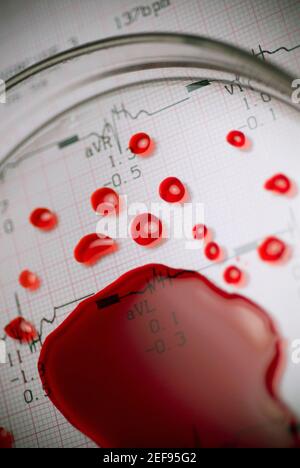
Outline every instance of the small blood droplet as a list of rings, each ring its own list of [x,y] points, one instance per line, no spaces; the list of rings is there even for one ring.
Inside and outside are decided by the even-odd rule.
[[[266,181],[264,186],[266,190],[272,191],[276,192],[280,194],[285,194],[289,191],[291,187],[291,183],[287,176],[283,174],[278,174],[273,176],[273,177]]]
[[[32,225],[42,230],[51,230],[56,227],[57,223],[57,215],[47,208],[37,208],[31,213],[30,217],[30,221]]]
[[[159,188],[159,193],[161,198],[167,202],[172,203],[180,202],[184,197],[185,195],[185,188],[183,184],[178,178],[174,177],[168,177],[161,182]]]
[[[240,131],[236,130],[232,130],[234,131],[230,131],[227,136],[227,142],[233,146],[238,147],[242,147],[244,146],[246,142],[246,138],[244,133]]]
[[[23,270],[19,276],[19,282],[21,286],[27,289],[34,290],[38,289],[40,285],[40,280],[38,276],[34,273],[28,270]]]
[[[150,213],[143,213],[136,216],[133,221],[131,227],[131,233],[133,240],[137,243],[142,246],[148,246],[161,239],[162,235],[162,222],[154,215]]]
[[[14,439],[13,434],[8,431],[2,427],[0,427],[0,449],[7,449],[12,448],[13,442],[14,444]]]
[[[148,151],[149,147],[150,149],[151,140],[150,136],[147,134],[142,132],[140,133],[134,134],[130,139],[129,144],[129,148],[132,153],[137,154],[142,154]]]
[[[117,214],[119,210],[119,195],[111,188],[104,187],[97,190],[92,194],[91,199],[91,204],[93,209],[98,213],[104,216],[114,213]]]
[[[22,317],[19,316],[10,322],[4,329],[5,333],[10,337],[23,343],[30,343],[37,338],[37,332],[34,326],[29,322]]]
[[[234,266],[230,266],[226,268],[223,275],[225,282],[229,284],[238,284],[241,280],[242,276],[242,272],[241,271],[238,267]]]
[[[279,239],[275,237],[268,237],[258,248],[258,252],[260,257],[263,261],[270,262],[275,262],[281,259],[283,256],[286,250],[286,246],[284,242]]]
[[[75,248],[74,252],[74,256],[77,262],[91,265],[97,261],[103,256],[107,254],[112,252],[116,247],[115,241],[108,236],[96,233],[92,233],[85,236],[81,239]]]
[[[220,248],[218,244],[214,242],[209,242],[205,248],[205,254],[208,259],[214,261],[212,260],[217,260],[220,254]]]
[[[208,229],[207,231],[207,227],[203,224],[198,224],[194,226],[193,231],[193,235],[194,239],[200,240],[204,239],[207,235]]]

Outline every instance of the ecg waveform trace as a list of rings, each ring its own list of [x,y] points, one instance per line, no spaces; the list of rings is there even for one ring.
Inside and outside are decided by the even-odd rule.
[[[54,306],[52,316],[49,318],[45,316],[42,317],[40,321],[38,332],[38,337],[37,339],[30,342],[29,346],[31,350],[37,343],[43,344],[42,343],[44,324],[50,324],[52,325],[55,321],[57,317],[57,311],[68,306],[78,302],[82,301],[87,298],[92,296],[95,293],[92,293],[88,294],[65,303],[58,306]],[[19,303],[19,307],[18,311],[19,315],[22,315],[20,304]],[[7,339],[7,335],[3,335],[2,340],[6,340]]]
[[[161,281],[161,276],[156,274],[155,268],[152,269],[153,280],[148,282],[143,290],[128,292],[125,296],[120,296],[117,294],[103,298],[97,305],[101,309],[119,302],[123,299],[131,295],[145,294],[147,290],[151,290],[154,287],[155,283]],[[54,306],[52,315],[49,319],[45,316],[41,318],[39,326],[38,338],[29,343],[30,350],[36,344],[42,342],[43,334],[43,328],[44,324],[53,324],[57,317],[57,311],[68,306],[93,296],[96,293],[90,293],[78,298],[67,302],[58,306]],[[256,239],[246,244],[235,247],[231,256],[229,255],[223,260],[218,263],[221,264],[226,262],[239,256],[240,257],[252,251],[256,250],[257,246],[259,245],[260,239]],[[279,236],[291,233],[298,228],[296,221],[295,215],[291,206],[289,210],[290,216],[290,224],[285,228],[272,234],[275,236]],[[172,276],[168,271],[167,279],[173,279],[183,274],[192,272],[192,270],[180,270]],[[16,292],[15,294],[15,299],[19,315],[22,315],[22,309]],[[214,264],[209,264],[197,270],[200,272],[210,268],[214,268]],[[7,336],[3,335],[2,340],[6,340]]]
[[[97,273],[106,269],[100,265],[95,271],[95,280],[92,275],[76,273],[76,268],[70,273],[63,268],[48,275],[49,288],[53,288],[53,298],[35,297],[31,296],[27,309],[20,293],[21,304],[14,284],[6,286],[3,296],[2,311],[9,315],[14,312],[25,316],[29,313],[37,327],[39,339],[29,347],[7,338],[9,363],[3,369],[0,385],[5,391],[3,417],[0,425],[14,433],[17,447],[27,446],[48,447],[91,446],[90,442],[86,439],[64,420],[56,416],[47,398],[42,399],[44,393],[39,382],[36,363],[41,344],[52,330],[65,319],[80,302],[90,297],[105,286],[100,278],[96,278]],[[213,37],[217,35],[220,40],[235,42],[238,47],[241,42],[256,57],[272,62],[275,58],[284,66],[289,66],[295,73],[299,67],[300,31],[297,22],[297,1],[279,2],[275,12],[269,2],[262,2],[261,8],[255,8],[254,17],[251,12],[254,8],[251,2],[221,2],[222,15],[213,8],[212,2],[202,2],[202,0],[171,1],[171,6],[158,21],[147,18],[147,22],[153,31],[160,29],[179,31]],[[10,184],[16,181],[9,177],[9,170],[44,151],[45,163],[51,162],[51,154],[61,155],[61,159],[69,158],[68,147],[77,154],[78,146],[84,145],[82,157],[85,161],[80,161],[80,157],[68,160],[67,165],[71,164],[78,165],[78,170],[84,166],[87,155],[84,151],[88,148],[108,146],[110,139],[116,153],[125,153],[126,149],[124,145],[118,145],[125,129],[119,134],[122,124],[131,128],[131,122],[147,116],[151,118],[164,110],[160,100],[154,97],[137,106],[133,113],[130,101],[116,101],[116,106],[107,106],[107,112],[94,120],[94,125],[81,132],[75,130],[64,133],[41,142],[42,147],[35,146],[36,150],[19,146],[18,150],[11,153],[8,158],[0,163],[0,182],[7,181],[9,194]],[[90,18],[88,25],[78,23],[80,15],[75,16],[74,12],[83,8],[83,3],[75,0],[75,7],[61,9],[54,28],[43,38],[38,30],[35,34],[38,40],[24,54],[21,46],[15,57],[13,48],[11,56],[19,66],[19,70],[12,63],[4,63],[5,69],[0,74],[10,76],[31,64],[70,47],[69,37],[64,37],[73,27],[72,34],[77,36],[74,46],[118,33],[114,19],[120,14],[121,1],[111,2],[104,7],[98,2],[84,2],[85,15]],[[242,257],[256,250],[259,239],[252,236],[243,242],[232,244],[224,261],[233,261],[238,255],[243,263],[250,259]],[[198,91],[200,98],[214,86],[213,80],[207,84],[204,77],[186,86],[186,94],[191,100]],[[233,95],[241,96],[241,103],[247,95],[238,93],[245,89],[238,76],[234,82],[225,83],[225,99]],[[291,220],[285,230],[286,221],[278,233],[283,235],[289,244],[299,237],[299,227],[297,233],[292,231]],[[222,263],[215,265],[207,264],[195,267],[195,271],[206,273],[213,278],[216,270],[220,273]],[[57,280],[54,275],[67,277],[69,284],[73,281],[75,286],[56,292]],[[178,93],[172,91],[171,105],[166,108],[174,107],[174,114],[180,114],[182,109],[177,101],[183,96],[179,89]],[[109,282],[119,277],[122,272],[123,265],[120,260],[120,265],[112,266],[105,281]],[[100,305],[101,309],[123,299],[121,294],[104,298]],[[178,116],[171,113],[167,117],[168,123],[174,134],[178,131]],[[103,163],[99,160],[86,160],[86,167],[97,168]],[[119,171],[122,177],[122,182],[128,178],[128,168],[121,166]],[[24,20],[29,20],[34,24],[36,17],[28,8]],[[28,396],[32,390],[34,398],[31,405],[24,401],[24,390]],[[288,429],[296,436],[300,428],[300,424],[296,422]],[[131,260],[122,248],[124,269],[131,268],[126,262]],[[126,31],[130,33],[141,32],[135,23]],[[202,445],[195,426],[195,446]],[[213,123],[216,133],[220,127],[217,116]],[[140,30],[147,30],[147,23],[140,21]],[[35,257],[44,259],[45,252],[37,252]],[[133,0],[129,0],[128,9],[136,6]],[[11,203],[9,216],[14,216],[14,207]],[[5,185],[0,183],[0,187],[8,198]],[[270,28],[270,19],[274,16],[274,28]],[[146,182],[151,181],[151,174],[145,171],[147,178]],[[101,150],[98,155],[106,158],[106,152]],[[183,263],[179,265],[187,268],[195,266]],[[17,371],[19,376],[19,383],[10,383],[15,381]],[[80,291],[76,291],[76,286],[80,281]],[[68,242],[67,248],[72,249],[72,242]],[[23,382],[24,371],[28,382]],[[140,291],[131,291],[132,297]],[[32,375],[37,382],[31,384]],[[248,114],[244,113],[243,118],[253,111],[253,106]],[[63,237],[63,229],[57,235]],[[8,310],[8,304],[12,304],[12,310]],[[83,192],[87,187],[82,183]],[[119,165],[119,157],[114,159]],[[52,189],[52,179],[48,187]],[[3,262],[3,272],[7,265]],[[94,9],[98,11],[98,15],[93,13]],[[285,22],[280,13],[284,13]],[[131,186],[127,186],[127,190],[131,191]],[[288,381],[286,387],[291,388]],[[158,118],[157,126],[161,125]],[[246,154],[245,160],[250,161]],[[40,274],[45,274],[42,268]],[[52,8],[51,1],[48,8]],[[28,176],[27,170],[23,174]],[[195,127],[191,126],[191,132]],[[19,253],[23,255],[21,248]],[[4,314],[2,326],[5,320]]]

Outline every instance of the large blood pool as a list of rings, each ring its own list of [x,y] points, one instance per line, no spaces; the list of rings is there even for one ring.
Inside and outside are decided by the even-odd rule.
[[[283,366],[282,341],[272,321],[264,310],[240,295],[226,293],[196,272],[172,269],[162,265],[146,265],[129,272],[97,294],[81,303],[74,311],[44,342],[39,362],[39,372],[46,391],[54,404],[71,423],[102,447],[290,447],[296,445],[296,436],[293,430],[293,416],[279,399],[277,389]]]

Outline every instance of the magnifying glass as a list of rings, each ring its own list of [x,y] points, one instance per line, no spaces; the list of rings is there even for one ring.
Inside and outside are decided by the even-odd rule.
[[[101,446],[180,446],[294,446],[298,443],[297,420],[300,413],[299,382],[295,344],[300,334],[299,215],[299,113],[293,76],[232,46],[195,36],[161,33],[132,35],[95,42],[64,52],[29,68],[6,82],[7,104],[1,106],[0,191],[2,203],[1,270],[4,303],[10,303],[17,287],[28,318],[38,330],[34,340],[43,343],[38,370],[48,397],[73,425]],[[17,284],[20,271],[36,272],[39,279],[37,291]],[[76,310],[64,321],[77,304]]]

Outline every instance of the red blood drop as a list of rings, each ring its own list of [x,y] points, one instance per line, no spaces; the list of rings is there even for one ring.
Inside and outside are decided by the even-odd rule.
[[[180,202],[184,197],[186,192],[183,184],[178,178],[174,177],[168,177],[161,182],[159,188],[159,193],[161,198],[166,201],[170,203]]]
[[[234,131],[230,131],[227,136],[227,142],[233,146],[238,147],[242,147],[244,146],[246,142],[246,138],[244,133],[240,131],[236,130],[232,130]]]
[[[204,239],[207,235],[207,231],[208,233],[207,227],[203,224],[198,224],[193,227],[193,235],[194,239],[200,240]]]
[[[260,257],[263,261],[270,262],[275,262],[281,259],[286,251],[286,246],[284,242],[279,239],[275,237],[268,237],[258,248],[258,252]]]
[[[47,208],[37,208],[31,213],[30,217],[30,221],[32,225],[42,230],[46,231],[51,230],[56,227],[57,223],[57,218],[56,214],[51,211]]]
[[[30,343],[38,337],[37,332],[34,326],[28,321],[23,318],[24,317],[19,316],[10,322],[4,329],[5,333],[10,337],[23,343]]]
[[[108,236],[96,233],[92,233],[85,236],[81,239],[77,245],[74,250],[74,256],[77,262],[91,265],[95,263],[102,257],[114,251],[116,247],[115,241]]]
[[[141,132],[140,133],[134,134],[130,139],[129,144],[129,148],[132,153],[137,154],[142,154],[148,151],[150,147],[151,143],[151,139],[149,135],[145,133]]]
[[[2,427],[0,427],[0,449],[7,449],[12,448],[14,442],[14,438],[12,433],[8,432],[7,430]]]
[[[93,193],[91,197],[91,203],[93,210],[104,216],[114,213],[117,214],[119,211],[119,195],[111,188],[104,187],[100,188]]]
[[[38,276],[34,273],[28,270],[23,270],[19,276],[19,282],[21,286],[27,289],[34,290],[38,289],[40,286],[40,280]]]
[[[234,266],[230,266],[226,268],[223,275],[225,282],[229,283],[230,284],[238,284],[241,280],[242,276],[242,272],[241,271],[238,267]]]
[[[291,183],[287,176],[283,174],[278,174],[273,176],[273,177],[266,181],[264,186],[267,190],[276,192],[280,194],[286,194],[291,188]]]
[[[218,244],[214,242],[209,242],[206,246],[204,251],[206,256],[209,260],[217,260],[221,253],[220,248]]]
[[[224,292],[198,273],[168,268],[162,265],[147,265],[129,272],[97,294],[83,301],[67,319],[47,337],[41,351],[39,362],[43,384],[48,388],[51,401],[72,424],[102,447],[288,447],[294,445],[294,437],[288,429],[293,416],[279,399],[278,388],[283,371],[284,351],[283,341],[271,319],[264,310],[242,296]]]
[[[159,241],[162,237],[162,222],[154,215],[150,213],[143,213],[136,216],[133,221],[131,225],[131,236],[135,242],[142,246],[149,246],[155,242]]]

